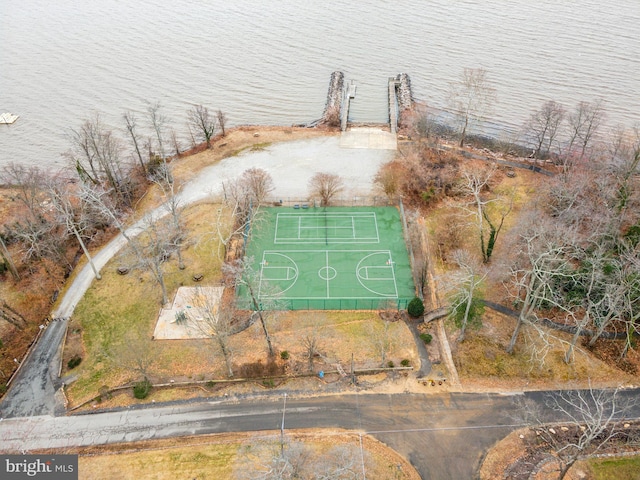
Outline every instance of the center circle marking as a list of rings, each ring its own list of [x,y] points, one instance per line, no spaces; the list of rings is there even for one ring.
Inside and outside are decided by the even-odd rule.
[[[337,276],[337,272],[334,267],[326,266],[320,269],[318,273],[319,277],[323,280],[332,280]]]

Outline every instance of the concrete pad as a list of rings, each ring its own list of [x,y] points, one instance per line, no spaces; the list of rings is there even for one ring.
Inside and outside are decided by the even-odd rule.
[[[208,330],[203,322],[203,316],[201,311],[198,307],[199,302],[198,297],[206,295],[210,299],[218,303],[221,299],[224,287],[180,287],[177,292],[171,308],[161,310],[154,332],[154,340],[185,339],[210,338],[205,332]],[[178,323],[176,316],[181,312],[185,312],[186,320]]]
[[[352,128],[341,134],[340,143],[340,148],[361,148],[368,149],[397,150],[397,139],[396,135],[386,131],[375,128],[362,128]]]

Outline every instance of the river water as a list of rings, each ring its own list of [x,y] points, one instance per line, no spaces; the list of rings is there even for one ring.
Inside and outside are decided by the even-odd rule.
[[[186,144],[186,112],[194,103],[225,111],[230,124],[292,124],[318,119],[322,112],[331,71],[340,70],[359,87],[350,118],[355,121],[387,122],[386,89],[388,77],[406,71],[411,77],[415,96],[437,108],[445,108],[449,83],[459,77],[464,67],[485,67],[499,97],[490,118],[508,132],[515,132],[531,111],[550,98],[571,107],[581,100],[605,99],[609,127],[621,124],[631,127],[640,121],[640,2],[636,0],[601,1],[513,0],[397,0],[322,1],[282,0],[261,3],[254,0],[136,0],[0,0],[0,113],[7,111],[21,116],[13,126],[0,125],[0,167],[10,162],[55,166],[64,164],[63,152],[68,149],[67,132],[98,111],[107,124],[119,127],[124,110],[135,111],[141,124],[148,102],[160,102],[165,116]]]

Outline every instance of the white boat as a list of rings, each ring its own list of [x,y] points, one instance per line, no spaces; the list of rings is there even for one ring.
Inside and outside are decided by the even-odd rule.
[[[0,114],[0,124],[11,124],[15,122],[19,117],[16,115],[9,113],[4,113]]]

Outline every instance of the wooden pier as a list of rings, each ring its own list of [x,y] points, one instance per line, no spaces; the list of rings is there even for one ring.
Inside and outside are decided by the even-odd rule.
[[[351,101],[356,97],[357,86],[352,79],[349,84],[345,84],[343,71],[332,72],[325,110],[323,116],[318,122],[335,126],[339,124],[342,132],[348,131],[349,126],[349,117]],[[413,101],[409,76],[405,72],[393,77],[388,77],[388,113],[389,129],[392,135],[397,135],[398,129],[406,119],[407,114],[413,110]]]
[[[341,130],[346,132],[348,121],[350,103],[351,99],[355,98],[357,86],[353,81],[351,81],[348,88],[345,92],[345,98],[343,102],[343,108],[341,120]]]
[[[392,134],[397,134],[398,118],[398,102],[396,93],[396,89],[400,84],[399,80],[394,77],[390,77],[388,83],[388,96],[389,116],[390,130]]]

